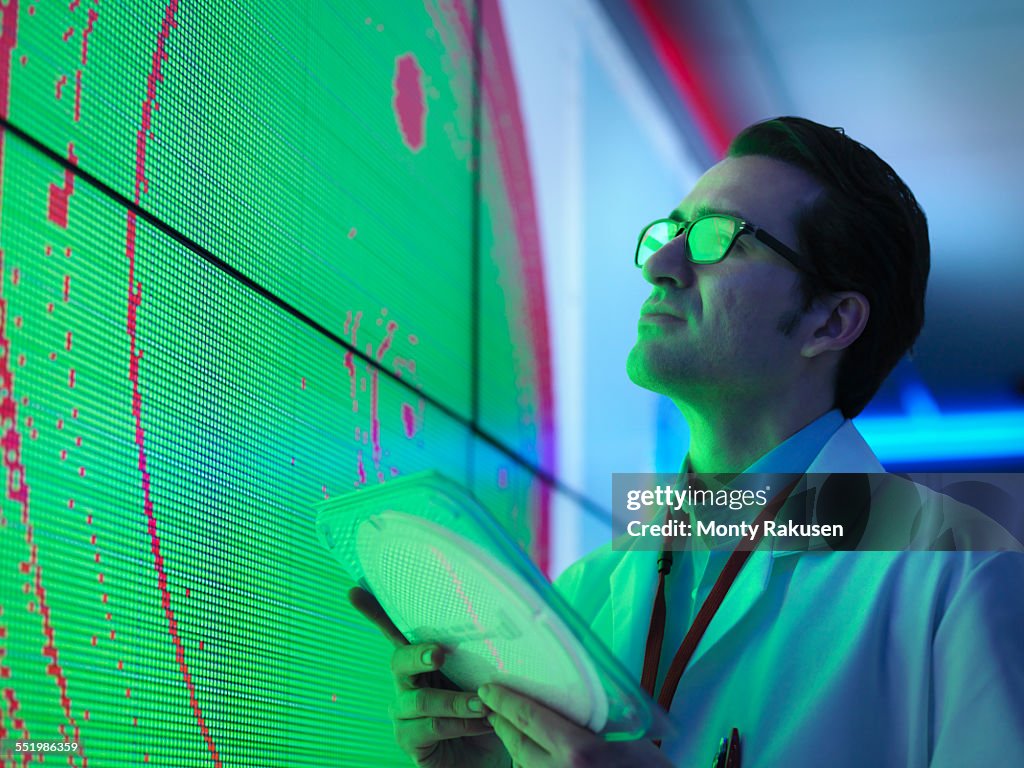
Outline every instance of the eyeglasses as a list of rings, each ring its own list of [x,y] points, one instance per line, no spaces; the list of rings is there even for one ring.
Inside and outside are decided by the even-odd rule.
[[[695,264],[712,264],[720,262],[727,256],[738,237],[750,233],[799,269],[812,274],[818,274],[809,259],[793,250],[761,228],[730,215],[716,213],[700,216],[691,222],[679,221],[672,219],[658,219],[644,227],[640,234],[635,255],[635,265],[642,268],[649,258],[682,233],[684,237],[684,247],[686,258]]]

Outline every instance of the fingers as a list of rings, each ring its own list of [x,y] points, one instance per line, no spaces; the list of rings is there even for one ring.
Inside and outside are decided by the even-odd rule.
[[[497,713],[493,713],[488,716],[488,721],[494,729],[494,733],[499,737],[515,766],[525,765],[534,766],[540,766],[553,765],[552,755],[535,742],[508,719]]]
[[[400,748],[418,760],[424,759],[432,753],[439,741],[494,733],[493,729],[486,719],[434,718],[424,718],[396,720],[394,729],[396,740]]]
[[[432,644],[423,644],[411,645],[407,644],[397,647],[393,652],[391,662],[392,672],[395,677],[396,685],[399,690],[416,688],[415,676],[440,669],[444,661],[445,653],[442,647]]]
[[[396,740],[401,748],[418,760],[427,759],[440,741],[493,733],[493,728],[485,718],[489,712],[477,695],[458,691],[415,687],[411,681],[414,676],[438,667],[443,660],[443,651],[435,645],[398,647],[393,656],[393,666],[399,688],[392,710]]]
[[[393,716],[397,719],[412,719],[422,717],[442,718],[483,719],[489,712],[476,694],[430,688],[413,688],[399,691],[392,708]]]
[[[495,712],[516,730],[528,737],[529,741],[547,753],[558,754],[569,744],[581,744],[593,740],[594,736],[591,732],[571,722],[561,715],[531,699],[502,686],[493,683],[480,687],[479,695],[484,704]],[[517,758],[512,744],[505,744],[516,761],[530,763],[526,758]],[[530,752],[530,744],[518,744],[520,749]],[[499,728],[504,725],[499,719],[494,729],[501,736]]]
[[[351,605],[379,629],[397,646],[408,645],[408,641],[402,634],[387,615],[375,597],[368,591],[359,587],[353,587],[348,593],[348,598]]]

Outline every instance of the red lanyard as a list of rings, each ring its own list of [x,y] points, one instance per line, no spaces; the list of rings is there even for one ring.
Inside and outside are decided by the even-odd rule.
[[[775,517],[800,479],[796,478],[766,505],[753,523],[756,531],[748,546],[745,541],[741,541],[731,554],[689,629],[672,661],[658,697],[658,702],[665,711],[669,710],[681,677],[696,648],[742,567],[762,537],[765,521]],[[670,570],[672,561],[671,551],[664,549],[658,562],[659,580],[650,623],[640,687],[653,697],[661,654],[666,622],[665,587],[665,577]]]

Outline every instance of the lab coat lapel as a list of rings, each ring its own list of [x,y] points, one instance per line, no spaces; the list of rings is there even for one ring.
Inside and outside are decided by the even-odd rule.
[[[723,640],[733,627],[740,623],[761,597],[767,588],[773,565],[772,543],[763,539],[743,567],[701,640],[690,662],[690,666],[697,664],[710,649]],[[863,472],[879,472],[884,471],[871,450],[851,422],[847,420],[828,441],[808,469],[808,473]]]
[[[610,597],[612,609],[611,622],[611,647],[614,654],[625,666],[635,678],[639,679],[642,669],[650,618],[657,585],[657,562],[660,552],[637,549],[621,559],[619,563],[610,576]]]
[[[693,667],[713,647],[722,640],[736,625],[740,623],[761,597],[767,586],[772,566],[772,559],[768,546],[762,541],[743,566],[697,647],[688,666]]]

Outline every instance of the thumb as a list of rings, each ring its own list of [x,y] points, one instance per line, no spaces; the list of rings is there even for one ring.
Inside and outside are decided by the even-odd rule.
[[[348,598],[351,605],[375,626],[397,646],[408,645],[408,641],[388,616],[376,598],[368,591],[360,587],[353,587],[348,593]]]

